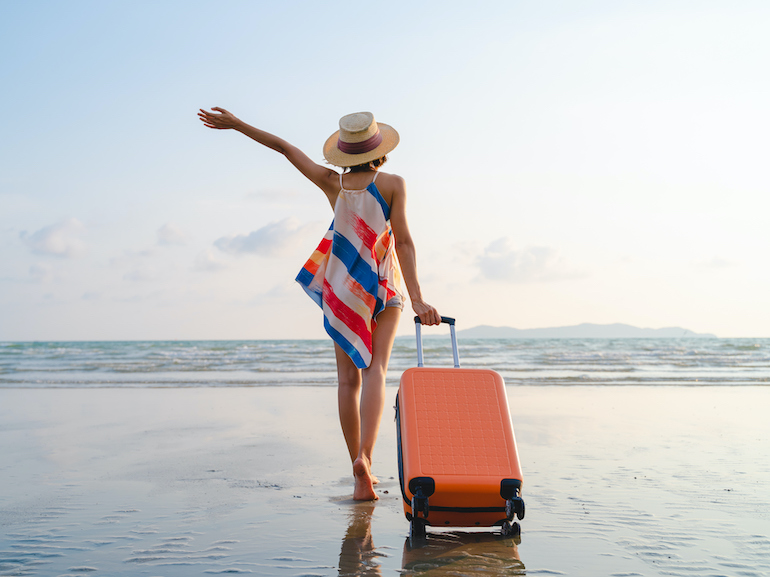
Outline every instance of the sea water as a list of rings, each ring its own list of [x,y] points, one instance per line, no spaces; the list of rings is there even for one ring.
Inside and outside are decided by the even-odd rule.
[[[0,342],[0,387],[171,387],[336,386],[336,370],[333,347],[330,340],[256,340],[246,341]],[[726,385],[734,386],[770,384],[770,339],[668,338],[664,339],[462,339],[460,345],[460,366],[498,370],[508,385],[682,385],[693,386]],[[387,378],[388,385],[397,385],[401,372],[417,364],[415,338],[398,337],[395,344]],[[424,337],[425,366],[452,366],[452,355],[448,337]]]

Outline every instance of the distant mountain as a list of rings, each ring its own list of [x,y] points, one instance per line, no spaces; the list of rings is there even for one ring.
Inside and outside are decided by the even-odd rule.
[[[482,325],[467,329],[457,331],[458,337],[471,338],[685,338],[694,338],[698,337],[715,338],[716,335],[705,333],[696,333],[688,329],[677,327],[670,327],[657,329],[641,328],[619,323],[602,325],[587,323],[577,325],[561,327],[526,329],[519,329],[511,327],[497,327]]]

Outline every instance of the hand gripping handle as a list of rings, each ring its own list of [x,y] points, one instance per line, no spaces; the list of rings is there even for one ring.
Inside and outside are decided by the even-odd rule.
[[[455,329],[455,318],[447,317],[441,316],[441,323],[445,323],[450,325],[450,333],[453,351],[454,367],[459,368],[460,367],[457,341]],[[417,346],[418,367],[423,367],[424,365],[421,329],[422,324],[418,315],[414,317],[415,322]]]

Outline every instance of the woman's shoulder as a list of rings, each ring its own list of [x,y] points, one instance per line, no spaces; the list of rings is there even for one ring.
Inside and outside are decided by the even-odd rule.
[[[377,185],[380,190],[387,188],[393,191],[405,191],[405,180],[400,176],[395,174],[380,172],[377,177],[376,182]]]
[[[380,172],[377,177],[375,185],[388,206],[393,207],[395,199],[403,199],[405,196],[405,185],[403,177],[393,174]],[[399,204],[402,204],[403,200]]]

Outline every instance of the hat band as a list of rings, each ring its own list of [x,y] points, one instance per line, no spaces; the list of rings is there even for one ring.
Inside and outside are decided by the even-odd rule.
[[[337,146],[340,151],[346,154],[361,154],[369,152],[377,148],[382,142],[383,139],[379,129],[375,135],[366,140],[361,142],[351,143],[345,142],[338,138]]]

